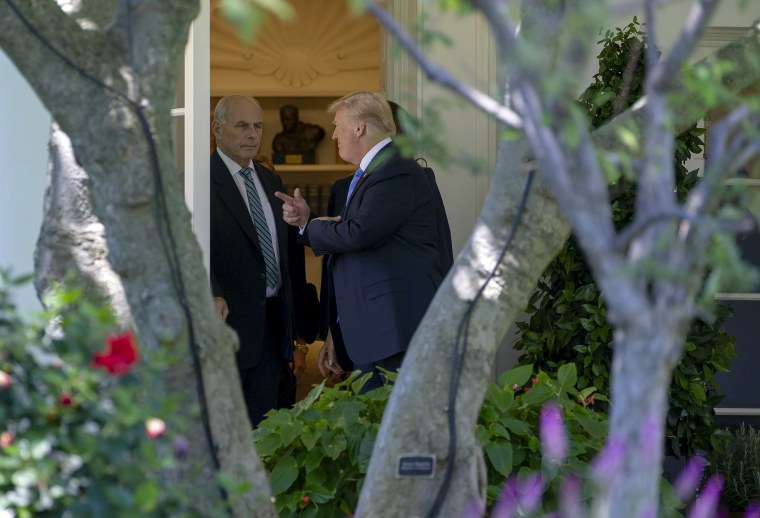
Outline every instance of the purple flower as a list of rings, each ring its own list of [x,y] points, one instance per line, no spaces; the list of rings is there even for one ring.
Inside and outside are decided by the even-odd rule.
[[[744,518],[760,518],[760,504],[757,502],[753,502],[748,505],[745,511]]]
[[[723,484],[723,478],[719,475],[715,473],[707,482],[703,490],[692,506],[689,513],[689,518],[709,518],[715,516],[716,511],[720,494]]]
[[[174,456],[178,459],[183,459],[186,457],[189,450],[189,442],[185,437],[181,436],[174,437],[173,444]]]
[[[691,458],[676,480],[674,485],[674,489],[679,499],[683,502],[690,501],[702,477],[706,461],[703,456],[698,455]]]
[[[491,515],[492,518],[510,518],[518,513],[521,516],[530,514],[537,506],[540,502],[543,494],[544,484],[540,474],[532,473],[521,481],[519,477],[515,475],[510,476],[505,483],[501,496],[494,506]]]
[[[659,454],[658,447],[661,443],[661,437],[663,433],[663,424],[661,418],[655,413],[651,413],[645,420],[642,426],[639,441],[640,454],[642,454],[650,458],[654,457],[655,455]]]
[[[591,476],[598,481],[607,483],[617,475],[621,469],[625,450],[625,441],[611,436],[603,449],[592,462],[591,467]]]
[[[476,499],[468,503],[463,510],[462,514],[462,518],[482,518],[484,514],[486,509],[486,505],[484,501],[479,499]]]
[[[581,518],[585,514],[583,510],[581,498],[582,481],[578,475],[570,474],[562,481],[560,496],[561,494],[560,505],[561,515],[565,518]]]
[[[539,427],[540,437],[542,449],[544,456],[549,462],[556,464],[560,464],[564,462],[568,453],[568,442],[563,423],[562,412],[561,408],[555,403],[548,403],[541,408]]]

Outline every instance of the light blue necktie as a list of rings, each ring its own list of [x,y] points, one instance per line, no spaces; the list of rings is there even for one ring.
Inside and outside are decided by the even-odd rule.
[[[362,169],[360,167],[354,174],[354,175],[350,183],[346,200],[347,204],[349,199],[350,199],[351,195],[363,173]]]
[[[272,242],[272,239],[259,196],[252,178],[253,169],[249,168],[242,168],[239,173],[245,178],[245,182],[250,211],[258,237],[261,250],[265,260],[266,270],[267,288],[273,288],[276,284],[278,273],[277,264]]]

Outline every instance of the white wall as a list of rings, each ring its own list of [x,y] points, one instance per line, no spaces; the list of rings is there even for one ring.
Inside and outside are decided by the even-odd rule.
[[[432,163],[446,208],[451,228],[455,257],[469,238],[483,205],[489,187],[491,175],[495,167],[497,146],[496,125],[492,118],[425,77],[421,80],[419,92],[421,105],[429,104],[435,100],[443,100],[450,103],[446,109],[439,112],[444,131],[438,136],[440,142],[444,144],[451,159],[447,164]],[[494,50],[488,33],[486,21],[480,16],[473,15],[462,17],[450,12],[440,13],[434,5],[424,4],[430,27],[445,33],[454,43],[450,46],[436,44],[427,49],[429,57],[436,63],[444,65],[452,75],[485,92],[492,92],[494,84]],[[471,157],[480,162],[480,166],[472,171],[456,160]],[[427,125],[424,116],[421,124]]]
[[[47,158],[47,146],[50,124],[50,116],[28,84],[5,54],[0,50],[0,118],[4,122],[0,127],[0,268],[11,268],[13,273],[17,275],[33,272],[33,255],[42,219],[43,196],[46,182]],[[34,311],[41,308],[30,283],[15,293],[14,299],[23,312]]]

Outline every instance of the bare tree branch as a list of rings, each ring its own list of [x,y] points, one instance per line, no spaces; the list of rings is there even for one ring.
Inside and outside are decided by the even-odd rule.
[[[662,84],[680,76],[680,70],[688,57],[692,53],[700,38],[719,1],[720,0],[701,0],[694,4],[687,18],[680,36],[676,41],[674,46],[670,51],[664,61],[650,71],[653,83]]]
[[[508,127],[517,128],[522,127],[522,121],[517,113],[495,101],[491,97],[476,89],[457,80],[444,69],[430,62],[424,55],[419,47],[409,35],[388,13],[373,2],[368,2],[367,7],[368,11],[374,16],[392,33],[415,60],[428,77],[457,94],[481,110],[491,115]]]
[[[760,146],[760,139],[748,140],[741,138],[730,139],[736,128],[746,120],[750,114],[750,110],[745,104],[735,109],[720,121],[712,126],[710,133],[710,153],[707,157],[703,178],[698,186],[690,193],[684,205],[688,213],[698,216],[705,214],[714,204],[718,187],[731,173],[743,165],[753,156],[758,153]],[[753,124],[757,124],[756,116]]]

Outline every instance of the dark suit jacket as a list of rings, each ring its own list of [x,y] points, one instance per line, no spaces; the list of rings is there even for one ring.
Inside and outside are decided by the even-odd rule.
[[[355,364],[372,363],[406,350],[413,334],[442,280],[436,230],[436,213],[433,192],[424,171],[414,160],[401,157],[394,145],[390,143],[375,156],[357,185],[342,215],[341,222],[311,221],[306,227],[303,238],[318,255],[329,253],[328,266],[331,270],[341,328],[348,353]]]
[[[347,353],[338,322],[334,283],[328,264],[329,255],[324,255],[323,260],[320,293],[320,337],[324,340],[327,336],[329,328],[332,335],[336,359],[343,370],[349,372],[353,369],[353,363]],[[353,175],[338,180],[333,184],[328,202],[327,215],[332,217],[343,213],[349,186]]]
[[[265,322],[266,310],[266,279],[264,259],[259,246],[257,233],[243,199],[230,173],[219,154],[215,151],[211,156],[210,181],[210,214],[211,218],[210,241],[210,272],[213,294],[226,300],[229,310],[229,315],[226,322],[238,333],[241,347],[237,353],[238,368],[253,367],[259,362],[264,345],[265,325],[269,325],[280,343],[282,359],[292,360],[293,329],[291,284],[288,272],[288,229],[282,218],[282,202],[274,196],[274,192],[282,189],[281,179],[275,173],[255,161],[255,167],[266,192],[275,217],[282,284],[277,296],[280,317],[278,322]]]
[[[439,264],[442,276],[445,277],[453,264],[453,251],[450,228],[443,200],[436,182],[434,172],[431,167],[425,166],[424,170],[433,192],[436,216],[436,237],[439,247]]]

